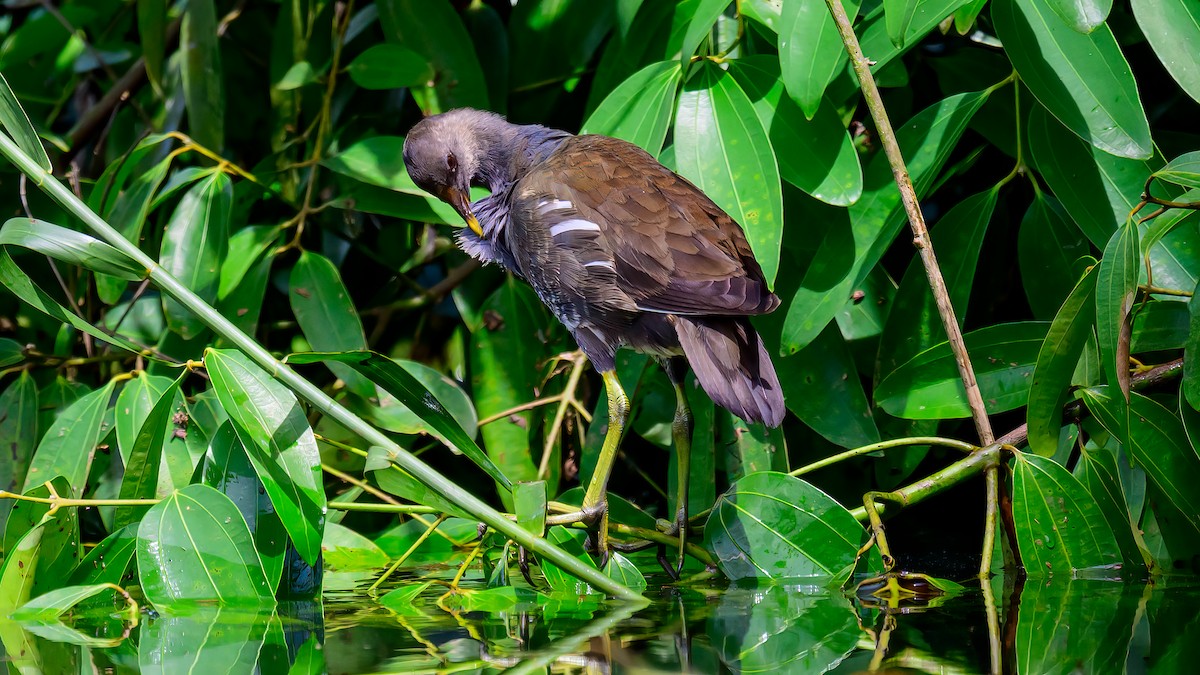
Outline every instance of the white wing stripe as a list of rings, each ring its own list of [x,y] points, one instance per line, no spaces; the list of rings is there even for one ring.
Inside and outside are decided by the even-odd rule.
[[[598,225],[592,222],[581,219],[571,219],[555,224],[550,227],[550,233],[552,237],[556,237],[562,234],[573,231],[594,231],[598,232],[600,229]]]

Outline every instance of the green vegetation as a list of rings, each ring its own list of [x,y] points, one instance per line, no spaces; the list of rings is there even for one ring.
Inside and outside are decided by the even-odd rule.
[[[674,510],[673,388],[649,358],[625,352],[617,365],[633,409],[610,491],[611,557],[601,569],[584,527],[547,526],[547,517],[577,509],[605,433],[603,384],[527,286],[468,258],[452,244],[459,216],[411,182],[400,157],[404,132],[423,115],[465,106],[497,110],[515,121],[626,138],[697,184],[741,223],[783,306],[754,323],[773,353],[790,414],[780,430],[744,424],[689,387],[695,418],[684,585],[707,580],[794,581],[832,589],[887,572],[860,589],[889,598],[962,591],[951,583],[899,573],[929,571],[923,548],[944,549],[998,584],[1029,577],[1016,638],[1022,672],[1045,672],[1060,623],[1024,611],[1059,596],[1040,581],[1155,580],[1200,572],[1200,303],[1194,294],[1200,275],[1200,7],[1192,0],[829,0],[852,24],[863,58],[852,59],[827,5],[819,0],[587,0],[457,1],[9,0],[0,24],[0,461],[0,614],[57,626],[64,611],[111,604],[128,627],[147,604],[177,622],[198,604],[269,616],[279,599],[319,593],[321,572],[355,575],[361,591],[401,614],[423,599],[446,611],[500,612],[595,593],[629,601],[668,581],[657,559],[674,560],[678,538],[663,531]],[[765,592],[788,626],[805,616],[836,642],[804,665],[818,670],[837,662],[855,646],[855,617],[825,598],[803,608]],[[1079,612],[1106,617],[1108,652],[1086,654],[1097,671],[1122,663],[1147,607],[1104,592]],[[396,569],[450,560],[452,572],[395,587]],[[1156,639],[1155,665],[1186,662],[1181,640]],[[0,622],[5,652],[22,655],[27,634]],[[1002,659],[996,605],[984,581],[993,630],[993,668]],[[627,614],[581,631],[583,641]]]

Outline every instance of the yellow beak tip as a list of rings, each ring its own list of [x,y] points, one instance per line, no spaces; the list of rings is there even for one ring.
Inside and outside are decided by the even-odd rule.
[[[477,218],[472,214],[468,213],[466,217],[466,223],[470,230],[480,237],[483,237],[483,232],[480,224]]]

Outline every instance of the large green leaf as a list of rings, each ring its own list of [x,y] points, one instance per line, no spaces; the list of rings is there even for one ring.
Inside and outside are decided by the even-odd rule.
[[[197,142],[214,152],[221,152],[225,142],[225,119],[226,107],[224,83],[225,75],[222,66],[220,39],[223,32],[218,30],[218,18],[215,0],[197,0],[188,2],[184,15],[179,44],[188,46],[181,50],[183,91],[191,135]]]
[[[1133,13],[1147,40],[1166,69],[1179,85],[1196,101],[1200,101],[1200,53],[1188,46],[1197,44],[1200,39],[1200,5],[1190,0],[1132,0]]]
[[[787,407],[811,428],[832,443],[844,447],[857,447],[880,441],[880,435],[872,416],[871,407],[865,394],[850,350],[836,324],[831,323],[814,341],[796,354],[776,360],[776,367]]]
[[[329,523],[326,528],[322,545],[324,566],[329,570],[342,571],[371,570],[386,566],[389,561],[387,554],[368,538],[350,529],[335,523]]]
[[[730,4],[730,0],[699,0],[698,5],[693,11],[692,17],[681,44],[681,65],[686,67],[689,61],[705,37],[709,35],[715,22],[718,18]]]
[[[678,63],[673,61],[664,61],[649,65],[625,80],[612,91],[588,117],[581,130],[580,134],[601,134],[623,139],[641,147],[652,155],[657,156],[663,145],[674,109],[675,97],[682,71]]]
[[[289,302],[304,336],[313,350],[325,352],[366,350],[367,344],[361,320],[337,267],[326,256],[305,250],[294,265],[289,278]],[[350,390],[366,398],[373,397],[376,393],[373,385],[352,369],[340,363],[330,362],[329,366],[336,376],[343,381]]]
[[[1085,444],[1081,449],[1080,459],[1075,468],[1074,474],[1098,506],[1120,549],[1125,567],[1133,570],[1150,562],[1148,555],[1143,556],[1144,545],[1141,541],[1140,529],[1135,528],[1122,487],[1116,456],[1107,448],[1095,448]]]
[[[175,208],[163,236],[159,262],[163,269],[174,276],[206,302],[211,304],[217,299],[220,277],[220,267],[227,251],[228,232],[233,202],[233,189],[231,180],[223,173],[214,173],[189,189]],[[204,329],[201,319],[170,296],[163,295],[163,304],[169,328],[190,340]]]
[[[228,413],[254,467],[302,558],[313,565],[320,553],[321,537],[325,520],[326,500],[316,442],[303,410],[295,395],[238,351],[209,349],[205,353],[205,365],[222,406]]]
[[[462,224],[462,219],[451,207],[427,194],[412,181],[403,162],[402,155],[404,138],[396,136],[375,136],[358,141],[338,154],[324,160],[322,164],[335,172],[371,186],[381,187],[417,199],[408,201],[408,209],[415,209],[418,205],[424,210],[414,211],[410,217],[407,212],[397,215],[427,222],[439,222],[449,224]],[[370,211],[371,202],[359,204],[365,195],[357,195],[356,207]],[[366,191],[365,196],[370,197],[372,193]]]
[[[156,93],[162,95],[163,68],[166,54],[167,0],[137,0],[137,24],[147,76]]]
[[[299,364],[330,361],[347,365],[376,384],[410,410],[429,429],[454,449],[467,456],[494,479],[506,491],[511,490],[511,482],[506,476],[475,443],[455,418],[431,392],[429,388],[397,362],[374,352],[361,351],[336,353],[302,353],[289,355],[288,363]]]
[[[1094,295],[1097,275],[1094,266],[1078,282],[1056,315],[1039,351],[1028,394],[1027,425],[1029,447],[1039,455],[1049,457],[1055,453],[1059,442],[1063,408],[1069,397],[1068,389],[1088,340],[1092,336],[1095,319]]]
[[[78,604],[90,598],[105,592],[113,592],[113,587],[106,584],[94,584],[83,586],[65,586],[43,594],[26,603],[8,617],[16,621],[33,621],[37,622],[57,620],[60,616]]]
[[[453,418],[462,429],[467,438],[475,438],[478,431],[478,421],[472,401],[456,382],[435,369],[417,362],[397,359],[395,363],[417,380],[418,386],[428,391]],[[414,434],[431,433],[439,438],[445,438],[428,424],[406,404],[391,394],[387,393],[379,398],[378,404],[359,398],[346,399],[347,407],[368,421],[385,430],[403,434]]]
[[[78,509],[64,508],[51,512],[49,504],[42,502],[20,502],[14,506],[4,529],[2,547],[7,555],[19,549],[19,542],[30,532],[45,524],[45,531],[41,536],[32,589],[35,594],[43,593],[60,586],[79,562],[82,555]],[[45,483],[27,488],[23,495],[43,500],[51,497],[51,490]],[[55,478],[51,484],[56,494],[64,496],[71,494],[71,487],[62,476]]]
[[[1017,453],[1013,469],[1013,515],[1017,542],[1026,572],[1030,577],[1043,578],[1057,575],[1070,578],[1083,571],[1111,570],[1119,566],[1122,560],[1120,549],[1099,507],[1077,479],[1064,468],[1050,459],[1036,455]]]
[[[1015,409],[1026,404],[1029,392],[1029,379],[1037,359],[1038,352],[1047,334],[1048,324],[1041,322],[1020,322],[989,326],[964,334],[964,340],[973,364],[977,382],[987,411],[992,414]],[[891,415],[907,419],[968,418],[971,413],[956,362],[948,342],[943,342],[911,358],[880,382],[874,393],[876,403]]]
[[[705,62],[685,85],[678,102],[675,130],[675,151],[679,173],[693,182],[742,226],[769,285],[773,285],[778,268],[783,222],[782,195],[778,168],[768,135],[750,100],[731,76],[711,62]]]
[[[553,0],[548,2],[516,3],[508,20],[508,44],[512,59],[509,86],[518,92],[541,89],[542,93],[552,95],[567,88],[546,87],[549,82],[561,82],[580,75],[587,69],[594,53],[612,28],[615,12],[612,2],[590,2],[586,0]],[[511,103],[515,105],[519,99],[514,97]],[[491,54],[484,54],[487,59],[493,58]]]
[[[45,531],[46,523],[40,523],[25,533],[0,562],[0,615],[7,616],[15,609],[29,601],[32,595],[40,552],[41,542]]]
[[[1133,463],[1145,471],[1147,477],[1182,514],[1196,534],[1200,536],[1200,495],[1194,487],[1200,484],[1200,456],[1190,447],[1180,418],[1157,402],[1137,392],[1132,392],[1128,407],[1130,418],[1128,444],[1123,446]],[[1083,389],[1082,394],[1088,409],[1111,434],[1119,435],[1122,429],[1124,406],[1119,393],[1110,386]]]
[[[434,69],[433,86],[414,88],[413,92],[424,111],[430,114],[460,107],[488,108],[488,95],[478,57],[461,19],[450,3],[421,0],[382,0],[375,3],[385,40],[402,45],[421,55]]]
[[[1121,157],[1145,159],[1154,154],[1149,127],[1139,98],[1134,78],[1111,30],[1103,23],[1086,35],[1074,30],[1053,13],[1046,0],[997,0],[992,5],[992,16],[997,33],[1022,80],[1043,105],[1073,132],[1099,149]]]
[[[227,255],[221,267],[218,298],[223,299],[233,293],[264,255],[278,242],[281,228],[272,225],[242,227],[230,237]]]
[[[911,25],[916,10],[919,3],[918,0],[882,0],[885,16],[885,23],[888,35],[894,45],[901,48],[904,44],[904,38]]]
[[[99,543],[92,547],[72,573],[67,582],[74,585],[84,585],[104,583],[111,583],[120,585],[136,554],[136,545],[138,524],[132,524],[110,534]]]
[[[164,180],[173,160],[173,155],[168,155],[136,177],[130,185],[119,193],[111,209],[104,214],[108,222],[114,223],[126,240],[139,245],[142,237],[142,231],[147,217],[150,211],[153,198]],[[97,295],[107,304],[116,304],[120,299],[127,285],[123,278],[105,275],[97,275]],[[147,273],[143,270],[139,273],[143,276]],[[146,141],[138,146],[146,145]]]
[[[1023,289],[1036,319],[1048,319],[1053,318],[1078,279],[1076,264],[1080,257],[1090,254],[1090,247],[1059,201],[1052,196],[1039,191],[1035,195],[1021,222],[1018,238],[1018,259]]]
[[[181,603],[172,607],[173,611],[145,623],[140,629],[136,657],[136,671],[144,675],[194,674],[202,671],[215,673],[289,672],[287,665],[289,650],[280,620],[265,603],[259,604],[238,603],[231,609],[228,602],[215,606],[209,604]],[[129,663],[134,666],[133,654],[128,655]],[[303,664],[298,654],[296,663]]]
[[[43,221],[26,218],[14,218],[6,221],[0,232],[0,245],[15,245],[30,249],[59,260],[83,267],[95,272],[111,274],[126,280],[138,280],[146,276],[147,272],[115,248],[88,235]]]
[[[37,133],[4,76],[0,73],[0,126],[27,155],[35,160],[39,166],[48,172],[54,169]]]
[[[548,584],[555,593],[573,596],[587,595],[592,592],[590,585],[580,580],[544,557],[541,561],[542,571]],[[584,544],[586,533],[581,530],[569,528],[562,526],[554,526],[549,529],[546,538],[587,565],[595,568],[595,563],[587,553]]]
[[[25,482],[26,490],[58,476],[64,477],[71,486],[73,498],[81,498],[97,445],[108,431],[105,417],[113,392],[116,380],[110,380],[106,385],[77,400],[58,416],[43,435],[29,467]]]
[[[196,484],[176,492],[149,510],[138,528],[137,555],[140,582],[145,596],[161,612],[199,603],[215,603],[226,606],[271,606],[275,601],[249,531],[237,508],[227,497],[206,485]]]
[[[854,567],[859,549],[866,537],[864,529],[847,510],[822,491],[803,480],[779,473],[764,472],[744,476],[718,498],[705,526],[705,546],[716,554],[721,571],[732,580],[747,578],[778,579],[797,577],[817,577],[824,583],[836,585],[848,578]]]
[[[125,468],[119,494],[119,499],[149,499],[157,496],[160,472],[168,426],[176,407],[176,395],[182,380],[188,375],[185,371],[164,389],[150,410],[146,413],[130,446],[128,455],[125,459]],[[137,521],[149,507],[123,506],[116,509],[112,528],[117,529]]]
[[[792,0],[782,4],[778,34],[779,62],[787,92],[809,119],[816,114],[827,85],[843,70],[847,59],[846,51],[831,15],[822,0]],[[851,1],[842,4],[852,22],[858,12],[859,2]]]
[[[1131,222],[1113,234],[1099,263],[1096,282],[1096,326],[1102,365],[1109,384],[1118,386],[1127,400],[1130,384],[1129,361],[1130,340],[1132,327],[1130,314],[1137,290],[1140,260],[1137,228]]]
[[[1154,172],[1153,176],[1160,180],[1191,188],[1200,188],[1200,151],[1192,151],[1184,154],[1169,161],[1166,166]]]
[[[786,472],[790,470],[786,439],[781,428],[770,429],[761,424],[749,424],[725,410],[716,410],[716,421],[718,458],[723,454],[726,474],[734,481],[748,474],[763,471]]]
[[[835,222],[827,229],[800,287],[788,308],[781,341],[783,354],[794,353],[814,339],[831,319],[850,302],[853,291],[883,256],[905,221],[905,215],[891,169],[883,152],[874,157],[865,173],[863,195],[849,210],[851,224],[848,231]],[[974,92],[951,96],[922,111],[897,130],[897,137],[918,196],[925,195],[974,114],[987,98],[987,92]]]
[[[26,473],[37,443],[38,405],[38,389],[30,373],[27,369],[0,394],[0,448],[5,448],[5,461],[0,463],[0,490],[11,492],[20,492],[25,482]],[[0,533],[3,532],[13,500],[0,500]],[[0,548],[0,557],[5,553]]]
[[[730,71],[750,99],[764,127],[768,129],[782,178],[821,201],[838,206],[846,206],[856,201],[862,193],[862,173],[857,151],[833,104],[823,103],[805,117],[798,106],[785,95],[777,59],[767,56],[738,58],[731,63]]]
[[[998,187],[963,199],[949,211],[932,227],[930,238],[960,329],[965,321],[980,250],[998,198]],[[876,379],[885,377],[917,354],[946,339],[946,333],[920,257],[914,256],[903,277],[889,313],[880,342]]]
[[[356,84],[365,89],[380,90],[424,85],[432,81],[433,71],[426,59],[412,50],[397,44],[384,43],[375,45],[365,50],[354,59],[346,68],[351,78]]]
[[[1089,33],[1104,22],[1112,8],[1112,0],[1045,0],[1049,6],[1062,21],[1079,33]]]

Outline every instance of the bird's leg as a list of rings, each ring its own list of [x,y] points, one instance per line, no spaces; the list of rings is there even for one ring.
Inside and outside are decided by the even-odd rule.
[[[672,425],[672,430],[677,459],[677,506],[673,528],[679,539],[679,545],[676,574],[682,571],[685,558],[685,548],[688,524],[688,495],[690,472],[690,454],[693,429],[693,417],[684,384],[686,376],[686,361],[676,358],[664,364],[668,377],[672,384],[677,398],[677,405]]]
[[[607,558],[608,537],[607,526],[607,485],[629,412],[629,401],[614,371],[609,370],[602,373],[608,397],[609,424],[593,476],[585,494],[581,510],[584,521],[593,524],[598,523],[597,550],[603,559]]]

